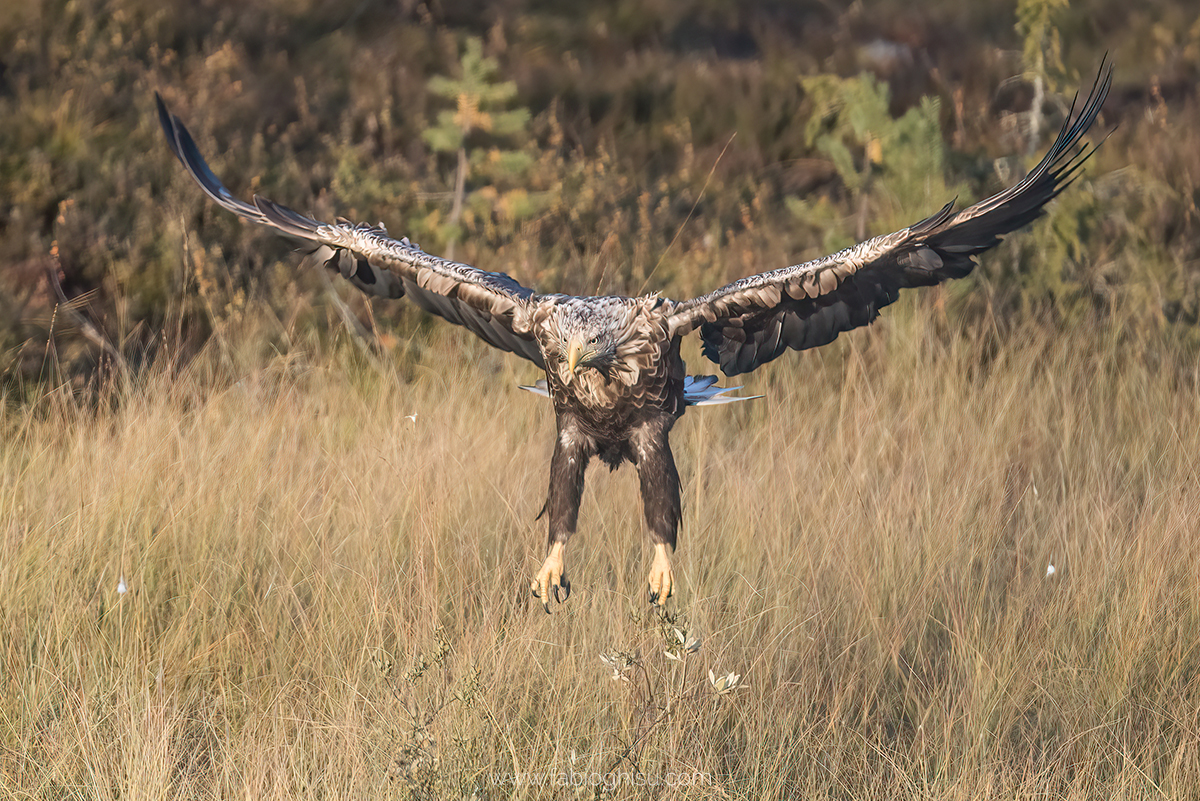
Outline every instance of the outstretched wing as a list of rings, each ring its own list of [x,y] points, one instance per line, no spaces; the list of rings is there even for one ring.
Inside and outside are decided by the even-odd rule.
[[[1031,222],[1043,213],[1043,207],[1071,183],[1081,165],[1094,152],[1077,144],[1095,120],[1111,85],[1112,69],[1102,64],[1096,83],[1077,117],[1072,121],[1075,104],[1047,155],[1018,184],[955,214],[952,202],[930,217],[906,229],[869,240],[829,256],[806,263],[744,278],[703,296],[676,304],[668,320],[673,334],[684,334],[699,326],[706,357],[719,364],[725,375],[743,374],[774,359],[789,348],[800,350],[828,344],[841,332],[871,323],[883,308],[896,300],[901,288],[930,285],[969,274],[974,265],[974,256],[999,244],[999,237]]]
[[[528,309],[534,292],[503,273],[490,272],[430,255],[405,238],[398,240],[389,237],[382,225],[318,222],[288,208],[255,195],[253,206],[234,197],[207,165],[186,128],[178,118],[169,112],[156,92],[157,113],[172,150],[207,195],[224,208],[248,220],[265,225],[286,236],[314,243],[317,255],[330,269],[336,269],[362,291],[382,297],[397,298],[407,295],[426,311],[469,329],[492,346],[515,353],[544,368],[541,352],[531,333]]]

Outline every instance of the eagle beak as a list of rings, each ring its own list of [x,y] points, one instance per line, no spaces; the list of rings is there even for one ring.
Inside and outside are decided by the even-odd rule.
[[[572,340],[569,346],[567,361],[568,370],[571,375],[574,375],[582,354],[582,346],[579,342]]]

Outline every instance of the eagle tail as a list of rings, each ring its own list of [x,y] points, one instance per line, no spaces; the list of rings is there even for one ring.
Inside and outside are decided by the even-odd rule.
[[[731,396],[727,394],[743,387],[724,387],[716,386],[718,378],[712,375],[703,376],[686,376],[684,380],[684,401],[687,406],[715,405],[757,399],[764,396]],[[532,385],[519,385],[520,388],[546,398],[550,397],[547,383],[543,378]]]
[[[728,393],[742,389],[742,386],[732,387],[721,387],[716,385],[718,378],[712,375],[703,376],[686,376],[684,380],[684,396],[685,404],[691,406],[716,405],[762,398],[764,396],[729,396]]]
[[[546,398],[550,398],[548,387],[546,380],[540,379],[532,385],[519,385],[519,388],[528,391],[532,393]]]

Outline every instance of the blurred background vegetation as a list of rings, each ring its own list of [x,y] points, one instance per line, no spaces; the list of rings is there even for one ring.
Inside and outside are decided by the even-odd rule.
[[[152,105],[156,89],[185,121],[236,194],[257,192],[321,217],[383,222],[430,250],[511,275],[544,291],[692,294],[752,272],[785,266],[915,221],[954,196],[967,203],[1015,182],[1051,140],[1077,89],[1089,86],[1106,51],[1115,57],[1118,75],[1096,133],[1113,132],[1084,175],[1037,226],[988,256],[971,279],[910,299],[907,307],[934,308],[955,327],[998,335],[1020,321],[1062,328],[1102,319],[1122,332],[1199,341],[1200,286],[1198,221],[1200,26],[1192,3],[1046,0],[821,2],[762,0],[623,0],[611,3],[533,0],[262,0],[48,0],[4,6],[0,14],[0,364],[11,388],[64,378],[86,386],[112,359],[135,367],[162,356],[185,361],[252,317],[264,352],[290,351],[300,342],[351,336],[402,363],[420,351],[412,336],[423,314],[402,302],[369,306],[346,285],[331,287],[285,243],[208,203],[165,148]],[[348,327],[336,291],[357,320]]]

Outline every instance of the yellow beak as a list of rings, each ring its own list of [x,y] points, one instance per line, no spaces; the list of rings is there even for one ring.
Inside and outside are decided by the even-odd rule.
[[[567,361],[568,371],[573,376],[582,354],[582,344],[572,339],[569,345]]]

